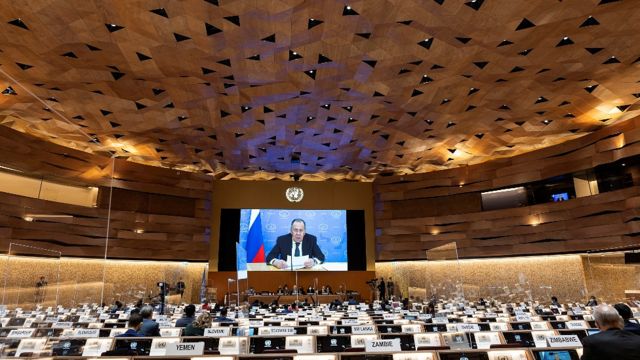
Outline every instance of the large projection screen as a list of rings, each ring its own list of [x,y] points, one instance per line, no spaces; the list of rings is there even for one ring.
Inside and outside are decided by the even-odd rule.
[[[239,245],[237,249],[237,263],[238,269],[246,269],[250,271],[289,271],[293,270],[332,271],[348,271],[347,242],[347,219],[346,210],[315,210],[281,209],[240,209],[240,220]],[[287,267],[277,266],[280,260],[285,263]],[[295,236],[295,231],[299,232],[304,229],[303,235]],[[296,239],[301,240],[300,245],[296,246]],[[298,253],[295,248],[299,247]]]

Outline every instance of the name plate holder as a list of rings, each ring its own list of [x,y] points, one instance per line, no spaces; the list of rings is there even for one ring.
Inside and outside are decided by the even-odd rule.
[[[365,352],[400,352],[401,350],[400,341],[399,337],[394,339],[385,339],[381,340],[375,339],[369,339],[365,340]]]
[[[208,337],[219,337],[230,336],[231,332],[231,331],[230,327],[219,327],[215,328],[206,328],[204,332],[203,336]]]
[[[295,350],[300,354],[310,354],[314,353],[316,348],[315,343],[315,337],[307,335],[299,335],[297,336],[287,336],[285,346],[286,349],[291,349]]]
[[[378,336],[374,334],[369,334],[365,335],[354,335],[350,336],[351,347],[354,348],[365,348],[367,339],[368,340],[378,340]]]
[[[194,342],[192,343],[173,343],[167,344],[166,351],[166,356],[196,356],[203,355],[204,351],[204,342]]]
[[[112,348],[113,338],[91,338],[86,341],[84,346],[82,355],[83,357],[94,356],[101,356],[102,353],[107,351]]]
[[[376,332],[376,327],[372,325],[364,325],[360,326],[352,326],[351,329],[352,334],[356,335],[365,334],[375,334]]]
[[[7,338],[27,338],[31,337],[34,333],[36,329],[12,329],[7,336]]]
[[[458,323],[456,327],[458,332],[479,332],[480,328],[478,324],[470,323]]]
[[[171,344],[180,342],[180,338],[153,338],[151,346],[149,356],[166,356],[167,347]]]
[[[296,331],[295,328],[291,327],[260,327],[258,330],[258,335],[280,335],[285,336],[296,335]]]
[[[416,348],[421,347],[431,347],[442,346],[442,341],[438,333],[418,333],[414,335],[414,342]]]
[[[98,329],[78,328],[79,329],[74,329],[73,333],[73,337],[82,338],[95,338],[99,337],[99,334],[100,330]]]
[[[582,347],[582,344],[579,339],[577,335],[558,335],[554,336],[547,336],[546,340],[549,347],[557,348],[562,347]]]
[[[248,337],[242,337],[233,336],[229,337],[221,337],[219,343],[218,350],[221,355],[241,355],[247,353],[248,343]]]

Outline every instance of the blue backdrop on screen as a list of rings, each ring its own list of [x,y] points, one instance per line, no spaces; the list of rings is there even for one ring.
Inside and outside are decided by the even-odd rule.
[[[325,262],[347,262],[346,210],[302,210],[280,209],[241,209],[240,228],[237,265],[239,270],[246,269],[246,263],[263,262],[267,255],[276,243],[277,237],[290,233],[291,221],[296,218],[302,218],[306,224],[306,233],[317,237],[318,244],[325,256]]]

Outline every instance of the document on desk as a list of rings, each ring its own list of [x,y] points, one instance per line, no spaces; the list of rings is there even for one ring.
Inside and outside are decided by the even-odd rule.
[[[292,257],[288,255],[286,260],[287,264],[287,268],[286,269],[294,270],[301,269],[305,267],[305,262],[310,259],[308,255],[300,256],[294,256]]]

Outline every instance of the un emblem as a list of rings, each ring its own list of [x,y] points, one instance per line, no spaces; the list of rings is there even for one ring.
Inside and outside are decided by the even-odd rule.
[[[299,202],[303,199],[304,193],[302,189],[298,187],[290,187],[286,189],[285,194],[286,199],[290,202]]]

